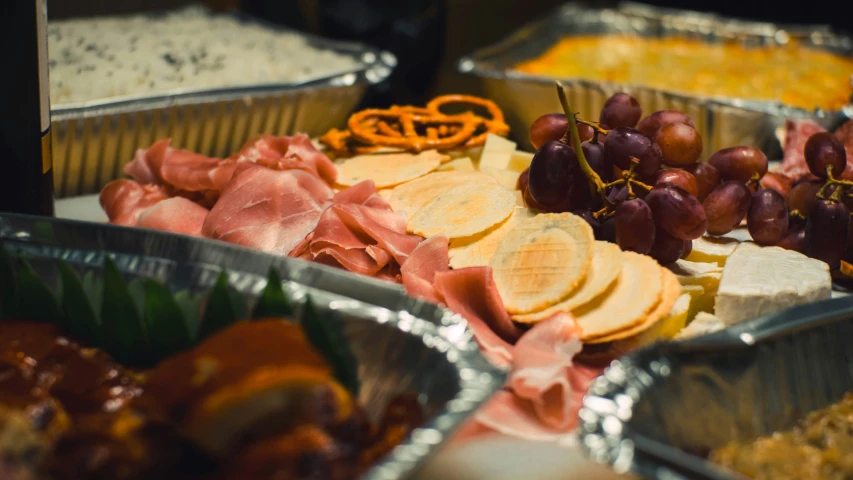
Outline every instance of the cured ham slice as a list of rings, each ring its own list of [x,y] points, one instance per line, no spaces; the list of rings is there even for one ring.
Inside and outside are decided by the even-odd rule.
[[[202,231],[205,236],[285,256],[312,231],[318,222],[327,202],[331,200],[333,192],[324,182],[313,175],[299,170],[275,171],[253,164],[247,164],[240,167],[205,220]]]
[[[141,183],[150,183],[167,185],[176,190],[189,192],[222,191],[230,181],[236,167],[236,162],[207,157],[190,151],[177,149],[170,147],[170,139],[165,139],[157,142],[148,149],[141,149],[137,151],[133,161],[125,166],[125,173]]]
[[[836,136],[841,142],[845,147],[848,153],[853,152],[853,120],[849,120],[840,127],[834,132]]]
[[[788,120],[785,125],[784,150],[783,160],[778,172],[783,174],[793,181],[808,177],[815,178],[810,172],[806,163],[804,155],[805,145],[811,135],[826,131],[823,127],[811,120],[794,121]],[[836,130],[835,135],[845,147],[847,155],[847,167],[839,177],[843,179],[853,179],[853,121],[849,121]]]
[[[441,302],[433,285],[436,273],[449,270],[449,240],[443,236],[436,236],[421,242],[415,249],[401,268],[402,282],[408,294],[435,303]]]
[[[140,213],[158,203],[167,199],[169,195],[158,185],[141,185],[135,181],[126,179],[120,179],[109,183],[102,191],[99,198],[100,203],[112,224],[127,226],[133,226],[137,224]]]
[[[203,224],[208,213],[207,209],[185,198],[179,197],[173,197],[159,202],[140,213],[137,224],[138,227],[167,231],[175,233],[196,236],[201,236]]]
[[[337,181],[338,170],[327,156],[315,148],[309,137],[304,134],[298,133],[291,137],[261,136],[251,140],[244,145],[240,152],[229,159],[240,163],[246,161],[261,165],[274,170],[283,170],[296,169],[309,172],[321,178],[331,185]]]

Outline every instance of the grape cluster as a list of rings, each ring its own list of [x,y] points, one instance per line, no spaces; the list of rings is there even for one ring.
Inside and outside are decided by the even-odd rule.
[[[693,241],[704,234],[723,235],[738,227],[746,218],[748,231],[756,243],[793,249],[824,261],[836,269],[848,250],[848,238],[851,234],[849,206],[853,206],[853,182],[836,178],[846,170],[846,152],[833,134],[819,133],[810,138],[805,147],[805,158],[813,177],[793,185],[783,176],[768,172],[768,159],[761,150],[746,145],[726,148],[711,155],[707,163],[698,163],[703,149],[702,139],[690,117],[679,111],[658,111],[643,117],[641,105],[630,95],[619,93],[609,98],[602,109],[597,123],[583,120],[573,114],[562,87],[558,84],[558,93],[565,114],[546,114],[531,124],[530,141],[537,149],[530,166],[519,178],[518,186],[528,207],[549,212],[572,212],[584,218],[593,228],[597,239],[615,242],[623,249],[649,255],[665,265],[689,255]]]

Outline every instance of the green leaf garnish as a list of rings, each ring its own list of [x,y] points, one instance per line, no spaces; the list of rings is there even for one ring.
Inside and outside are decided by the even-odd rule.
[[[178,292],[174,295],[174,299],[178,307],[180,308],[191,339],[195,340],[197,338],[203,301],[205,296],[198,294],[194,294],[187,290],[183,290]]]
[[[137,306],[121,274],[109,256],[104,258],[104,278],[103,301],[101,311],[103,342],[104,347],[120,362],[133,365],[138,365],[146,361],[147,341],[146,333],[139,315]]]
[[[65,315],[65,321],[63,325],[71,334],[91,345],[98,347],[103,345],[101,338],[101,328],[93,306],[86,294],[78,276],[65,261],[57,261],[62,289],[61,298],[61,305]]]
[[[223,271],[219,276],[213,288],[208,297],[205,310],[201,324],[200,324],[197,338],[201,340],[214,333],[232,324],[240,319],[239,311],[239,307],[233,300],[233,294],[229,285],[227,274]]]
[[[267,284],[257,302],[252,317],[256,319],[271,317],[289,317],[293,315],[293,309],[291,303],[284,291],[280,278],[276,269],[271,267],[268,275]]]
[[[13,319],[17,314],[16,280],[12,258],[2,242],[0,242],[0,319]]]
[[[99,315],[100,315],[99,306],[101,306],[103,302],[104,288],[104,279],[102,275],[96,274],[94,271],[90,270],[83,275],[81,283],[82,288],[91,305],[93,306],[96,318],[99,324],[101,323]]]
[[[143,283],[145,296],[144,301],[144,318],[149,340],[153,355],[158,359],[166,357],[190,346],[191,342],[190,333],[187,327],[183,313],[176,302],[168,288],[162,284],[152,279],[145,279]]]
[[[321,318],[309,295],[306,299],[305,309],[301,319],[302,327],[309,342],[329,361],[336,379],[355,396],[358,396],[360,385],[358,377],[358,370],[357,361],[351,350],[348,342],[337,325],[331,325],[335,320],[332,314],[325,318]]]
[[[56,324],[61,326],[64,322],[62,310],[53,294],[28,263],[20,256],[17,263],[17,299],[18,313],[22,320],[29,320]]]

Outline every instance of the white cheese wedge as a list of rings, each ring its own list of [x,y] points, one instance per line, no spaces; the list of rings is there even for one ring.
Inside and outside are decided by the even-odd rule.
[[[516,191],[516,185],[519,177],[519,173],[504,169],[498,169],[489,167],[481,166],[479,171],[488,175],[495,179],[499,184],[512,191]]]
[[[518,173],[521,173],[530,166],[534,154],[532,153],[516,150],[511,155],[509,165],[509,169]]]
[[[437,170],[440,171],[459,171],[472,172],[476,170],[472,161],[469,157],[464,157],[460,158],[457,158],[439,166]]]
[[[724,266],[728,258],[734,251],[740,242],[736,239],[728,237],[714,237],[704,236],[692,241],[692,251],[685,260],[696,262],[715,263],[720,266]]]
[[[741,243],[729,258],[723,271],[715,301],[715,313],[727,326],[763,315],[780,311],[793,306],[830,298],[832,291],[831,278],[827,264],[796,252],[777,247],[762,247],[752,243]]]
[[[716,292],[724,269],[715,263],[696,262],[685,260],[678,260],[677,262],[667,267],[675,274],[682,286],[691,285],[698,285],[703,287],[706,292]]]
[[[714,303],[716,292],[706,292],[702,286],[698,285],[684,285],[682,288],[682,293],[690,294],[691,298],[690,308],[687,315],[688,322],[701,312],[713,313],[714,309]]]
[[[694,319],[673,338],[673,340],[683,340],[709,334],[723,329],[727,326],[722,322],[723,321],[711,313],[700,312]]]
[[[479,160],[479,166],[481,170],[485,167],[508,170],[512,155],[516,150],[516,144],[506,139],[493,134],[489,134],[484,145],[482,153]]]

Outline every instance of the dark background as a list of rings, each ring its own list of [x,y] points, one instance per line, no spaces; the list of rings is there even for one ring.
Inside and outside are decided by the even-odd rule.
[[[565,0],[205,0],[201,2],[217,10],[239,9],[273,22],[332,38],[363,41],[392,51],[399,58],[399,64],[390,82],[373,92],[365,101],[374,105],[386,105],[392,103],[421,103],[437,93],[458,92],[476,92],[477,86],[475,79],[455,73],[455,62],[460,56],[501,39],[523,24],[544,16]],[[827,24],[840,31],[853,32],[853,0],[812,0],[808,2],[757,0],[650,0],[643,3],[703,11],[744,18],[784,23]],[[61,18],[157,10],[193,3],[187,0],[48,0],[49,18]],[[588,0],[588,4],[597,4],[596,0]]]

